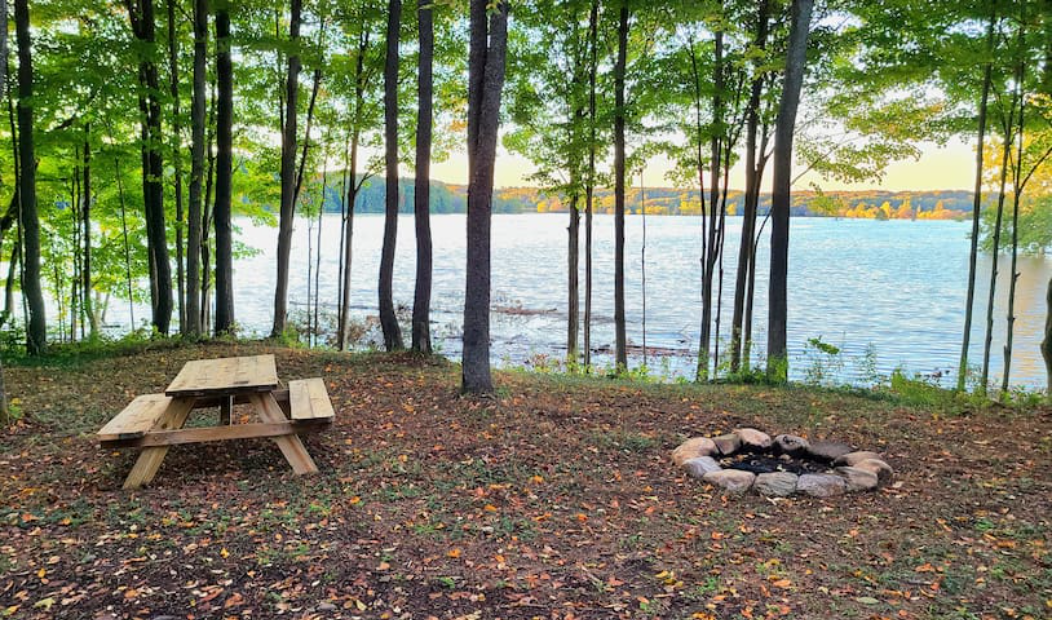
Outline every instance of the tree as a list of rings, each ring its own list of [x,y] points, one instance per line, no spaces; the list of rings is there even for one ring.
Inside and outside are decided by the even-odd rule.
[[[337,329],[337,348],[345,351],[350,337],[350,316],[352,249],[355,208],[360,191],[366,181],[376,171],[371,165],[361,166],[359,148],[363,140],[380,122],[371,96],[375,88],[375,77],[382,68],[377,69],[377,65],[384,62],[383,54],[374,54],[371,29],[380,16],[375,14],[371,6],[363,5],[358,11],[344,20],[345,24],[352,24],[357,29],[350,35],[357,39],[350,51],[348,61],[353,68],[346,77],[345,91],[353,93],[353,99],[347,103],[349,144],[345,150],[346,186],[343,208],[344,214],[342,225],[339,298]],[[335,80],[344,80],[344,73],[337,73]],[[364,173],[359,173],[360,168],[364,169]]]
[[[745,308],[750,279],[754,278],[755,252],[754,245],[760,188],[767,160],[766,153],[767,132],[761,132],[761,108],[765,77],[760,68],[760,53],[766,49],[769,26],[769,4],[767,0],[761,0],[757,4],[756,31],[753,47],[757,52],[753,65],[753,74],[750,84],[750,94],[746,109],[745,180],[744,210],[736,276],[735,293],[733,306],[731,342],[731,372],[737,372],[741,369],[744,349],[750,345],[744,339]],[[749,364],[748,356],[744,356],[745,365]]]
[[[418,85],[418,107],[416,137],[416,172],[414,202],[417,262],[412,324],[412,350],[423,353],[431,353],[430,322],[430,301],[432,281],[432,248],[430,224],[430,170],[433,114],[432,109],[434,36],[433,27],[432,0],[419,0],[417,15],[418,21],[419,54]]]
[[[491,260],[490,253],[493,178],[507,47],[507,28],[509,5],[508,0],[499,0],[491,15],[487,16],[487,0],[470,0],[469,80],[468,85],[468,150],[469,168],[466,282],[463,329],[462,374],[462,391],[469,393],[488,393],[493,390],[489,354],[489,329]]]
[[[592,0],[589,13],[588,34],[589,61],[588,72],[588,166],[585,183],[585,292],[583,338],[584,357],[583,361],[586,372],[591,368],[591,336],[593,277],[593,227],[594,193],[596,180],[597,130],[597,83],[598,61],[598,22],[599,0]]]
[[[172,143],[171,154],[173,169],[174,199],[175,203],[175,247],[176,253],[178,313],[181,333],[187,334],[187,308],[183,250],[184,220],[182,151],[182,116],[180,106],[179,71],[179,47],[180,35],[176,19],[176,5],[179,0],[167,0],[168,51],[169,55],[169,93],[171,105],[171,137]],[[85,242],[85,267],[88,266],[87,258],[90,252],[90,245],[86,237]],[[90,316],[90,296],[86,294],[84,302]],[[86,195],[85,208],[90,205],[90,196]],[[85,236],[91,228],[85,226]]]
[[[396,246],[399,198],[398,157],[398,83],[401,12],[401,0],[389,0],[388,7],[384,77],[385,143],[386,190],[385,199],[385,219],[378,289],[380,321],[386,350],[391,351],[404,348],[393,300],[393,275]]]
[[[22,232],[22,254],[23,266],[22,287],[28,308],[29,316],[26,335],[28,352],[32,355],[42,354],[46,350],[47,342],[46,311],[42,294],[40,268],[40,229],[36,189],[36,158],[34,152],[34,108],[32,50],[28,0],[15,0],[14,8],[19,65],[17,74],[18,86],[17,114],[19,135],[18,148],[20,176],[18,180],[19,216]]]
[[[296,162],[299,74],[301,67],[299,44],[302,15],[302,0],[292,0],[289,26],[291,50],[287,59],[284,123],[282,132],[280,170],[281,195],[277,252],[277,269],[272,337],[279,337],[286,330],[287,318],[289,263],[294,223],[296,196]]]
[[[187,249],[186,254],[186,274],[187,284],[184,334],[194,339],[201,335],[201,283],[200,276],[203,212],[203,181],[205,176],[207,71],[208,19],[208,0],[194,0],[193,11],[193,31],[194,35],[191,116],[191,175],[189,188]]]
[[[625,80],[629,27],[629,11],[627,0],[622,0],[619,12],[617,58],[614,69],[615,92],[614,141],[615,211],[615,342],[616,366],[619,373],[627,370],[627,340],[626,333],[624,267],[625,241],[624,237],[625,221],[626,146],[625,141]]]
[[[141,45],[138,74],[140,86],[139,103],[141,118],[141,136],[142,178],[148,247],[151,269],[151,299],[153,315],[152,320],[155,329],[163,336],[169,332],[173,303],[172,282],[165,223],[163,179],[164,175],[163,154],[162,116],[158,70],[153,58],[152,50],[156,42],[156,27],[153,0],[124,0],[134,35]]]
[[[8,9],[7,0],[0,0],[0,24],[5,25],[0,31],[0,68],[0,87],[6,94],[8,79]],[[0,360],[0,427],[7,425],[10,420],[10,413],[6,393],[6,386],[4,381],[2,360]],[[15,264],[15,256],[12,252],[11,264]],[[9,275],[8,282],[10,283],[12,279]]]
[[[788,254],[791,196],[793,142],[796,117],[803,82],[813,0],[793,0],[791,11],[791,23],[783,86],[776,125],[773,158],[773,181],[771,215],[771,257],[769,295],[769,313],[767,355],[767,375],[773,379],[783,381],[787,379],[788,364],[786,326],[787,322],[787,291]]]
[[[217,107],[216,118],[216,157],[214,221],[215,234],[215,331],[217,335],[227,333],[234,328],[234,309],[232,279],[233,273],[233,245],[231,221],[233,160],[233,69],[231,55],[229,0],[219,0],[215,5]]]
[[[1045,363],[1047,376],[1046,383],[1046,389],[1050,401],[1052,401],[1052,277],[1050,279],[1047,290],[1046,297],[1047,313],[1044,334],[1044,338],[1041,344],[1041,349]]]
[[[562,211],[568,204],[569,223],[567,230],[567,317],[566,361],[570,368],[576,368],[579,361],[580,303],[580,285],[579,280],[581,211],[586,209],[581,191],[587,182],[588,126],[586,83],[590,62],[585,17],[588,7],[583,1],[566,2],[538,2],[517,11],[517,24],[529,35],[513,55],[517,66],[511,73],[514,79],[510,89],[509,117],[515,129],[503,136],[506,148],[531,159],[537,170],[529,176],[551,199],[537,203],[537,212]],[[525,42],[534,39],[546,40],[549,45],[537,46]]]

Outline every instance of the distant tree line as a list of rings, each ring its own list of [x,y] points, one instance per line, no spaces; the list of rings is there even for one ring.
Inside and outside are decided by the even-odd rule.
[[[972,192],[966,190],[902,191],[857,190],[824,192],[798,191],[793,193],[792,215],[796,216],[837,217],[854,217],[878,219],[958,219],[970,216],[973,204]],[[626,209],[633,214],[640,214],[645,206],[648,215],[699,215],[699,190],[657,187],[626,190]],[[553,194],[541,188],[531,187],[495,188],[493,195],[493,213],[517,214],[526,213],[567,213],[571,206],[565,195]],[[431,180],[430,186],[430,213],[466,213],[466,186]],[[367,179],[359,189],[356,211],[360,213],[384,213],[386,188],[384,183]],[[415,183],[414,179],[399,179],[399,212],[407,214],[414,211]],[[596,213],[613,213],[613,189],[595,188]],[[326,193],[325,212],[336,213],[344,209],[338,186],[329,186]],[[745,193],[737,190],[728,190],[728,215],[740,215]],[[758,211],[761,216],[769,213],[771,206],[771,193],[763,192],[759,195]]]

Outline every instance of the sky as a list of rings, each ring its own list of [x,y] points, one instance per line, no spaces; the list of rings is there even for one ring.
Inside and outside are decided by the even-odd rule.
[[[796,188],[809,189],[814,182],[824,191],[881,189],[892,191],[971,190],[974,182],[974,151],[972,145],[958,141],[952,141],[944,147],[929,142],[921,145],[922,156],[917,160],[900,161],[890,165],[882,181],[876,182],[846,184],[831,180],[826,180],[814,174],[805,175],[797,183]],[[535,167],[524,157],[509,153],[501,148],[496,162],[495,187],[517,187],[535,185],[526,179]],[[467,184],[467,161],[464,153],[453,153],[446,161],[432,165],[432,178],[446,183]],[[656,187],[673,185],[664,177],[670,166],[665,158],[653,158],[644,171],[644,183]],[[740,189],[744,187],[742,167],[732,168],[730,185],[732,189]],[[769,173],[766,180],[769,186],[770,178]]]

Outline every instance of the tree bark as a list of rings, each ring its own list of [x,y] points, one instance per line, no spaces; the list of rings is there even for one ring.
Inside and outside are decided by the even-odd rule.
[[[1046,391],[1051,402],[1052,400],[1052,278],[1050,278],[1046,295],[1046,299],[1047,313],[1044,334],[1044,338],[1041,344],[1041,350],[1045,362],[1047,375],[1046,382]]]
[[[978,123],[976,155],[976,168],[973,193],[973,205],[968,283],[965,310],[965,319],[962,336],[962,344],[956,386],[958,392],[964,392],[968,373],[968,362],[971,332],[974,312],[974,303],[977,268],[978,245],[980,232],[984,159],[984,144],[988,111],[989,94],[992,86],[992,58],[996,15],[992,13],[987,28],[987,53],[991,55],[985,64],[982,90],[978,115]]]
[[[188,218],[188,232],[186,256],[186,321],[184,333],[191,338],[198,338],[201,333],[200,266],[202,235],[203,202],[202,189],[205,172],[205,133],[208,25],[208,0],[194,0],[194,45],[191,112],[191,176],[189,188]]]
[[[92,291],[92,262],[91,229],[92,187],[91,164],[92,154],[90,142],[90,124],[85,124],[85,137],[83,146],[82,195],[82,235],[83,239],[82,272],[82,291],[84,312],[87,318],[90,331],[90,338],[95,339],[99,334],[99,322],[94,307]]]
[[[723,142],[723,108],[724,70],[723,66],[724,34],[721,30],[717,30],[714,37],[713,82],[714,86],[711,105],[713,118],[710,142],[711,157],[710,166],[709,200],[702,261],[702,312],[699,342],[699,355],[696,376],[697,380],[704,381],[709,379],[710,356],[712,335],[713,287],[716,264],[720,257],[720,246],[718,238],[721,233],[716,211],[717,206],[720,202],[720,177],[722,157]],[[692,59],[695,63],[695,79],[700,80],[696,66],[696,56],[692,49]],[[698,166],[701,177],[703,163],[699,156]],[[700,98],[700,83],[696,91],[696,96]],[[699,146],[702,138],[699,134]],[[700,109],[700,99],[697,104]]]
[[[745,186],[743,219],[737,266],[731,340],[731,373],[738,373],[741,369],[743,328],[745,304],[756,223],[761,171],[757,168],[757,162],[759,119],[763,82],[759,59],[752,64],[754,73],[750,87],[750,96],[746,111]],[[755,47],[761,50],[766,49],[766,42],[769,25],[769,0],[761,0],[758,4]]]
[[[1016,289],[1019,276],[1017,271],[1018,249],[1019,209],[1023,191],[1026,183],[1022,173],[1022,162],[1024,151],[1026,94],[1023,89],[1026,82],[1026,65],[1021,59],[1017,64],[1015,78],[1018,91],[1017,104],[1018,108],[1016,153],[1013,163],[1013,197],[1011,251],[1006,323],[1006,336],[1003,351],[1003,367],[1001,388],[1002,394],[1007,394],[1010,384],[1011,366],[1014,338]],[[1023,9],[1020,21],[1018,37],[1021,49],[1025,41],[1025,9]]]
[[[487,0],[470,0],[470,27],[468,121],[469,185],[468,190],[466,287],[464,311],[462,366],[462,390],[467,393],[490,393],[493,389],[489,357],[490,349],[491,218],[494,169],[502,90],[504,85],[509,1],[499,0],[487,24]]]
[[[578,346],[578,335],[580,328],[579,308],[580,304],[579,266],[580,260],[580,223],[579,198],[577,193],[575,181],[571,181],[571,186],[575,187],[574,192],[570,199],[567,254],[567,319],[567,346],[566,361],[571,369],[577,366],[579,353]]]
[[[433,113],[433,64],[434,44],[432,0],[419,0],[418,9],[419,66],[418,77],[418,115],[416,139],[416,171],[414,201],[416,244],[416,276],[412,323],[412,349],[418,352],[430,354],[432,350],[430,331],[430,303],[432,283],[432,243],[429,214],[430,208],[430,173]]]
[[[46,311],[41,287],[40,256],[40,229],[37,206],[36,185],[36,162],[34,150],[33,103],[33,75],[28,0],[15,0],[14,9],[19,64],[17,73],[18,89],[17,114],[19,135],[18,148],[20,174],[18,179],[20,204],[19,218],[22,229],[22,257],[23,263],[22,288],[28,309],[27,340],[27,350],[30,355],[38,355],[45,352],[47,343]]]
[[[228,332],[234,327],[234,310],[232,280],[233,269],[231,215],[232,201],[232,163],[233,85],[229,13],[226,5],[220,4],[217,8],[215,20],[217,51],[216,62],[217,97],[216,130],[217,151],[216,163],[214,222],[216,242],[215,261],[215,334],[220,335]]]
[[[629,11],[626,0],[622,0],[619,16],[617,58],[614,70],[615,92],[614,144],[615,204],[615,312],[616,372],[621,373],[628,369],[625,305],[624,263],[625,253],[625,186],[626,182],[625,105],[625,80],[629,23]]]
[[[175,246],[176,254],[178,310],[180,332],[185,335],[187,331],[186,306],[186,293],[184,263],[184,217],[181,113],[180,109],[178,48],[179,34],[176,22],[176,14],[175,7],[178,0],[167,0],[169,71],[169,90],[172,106],[171,120],[172,130],[172,157],[175,209]]]
[[[386,39],[386,50],[384,70],[384,129],[386,182],[385,203],[385,219],[378,288],[379,315],[386,351],[402,350],[403,343],[393,300],[393,275],[397,236],[399,195],[398,160],[398,93],[399,49],[401,14],[401,0],[389,0]]]
[[[142,154],[143,188],[148,250],[151,262],[151,283],[152,321],[155,328],[162,336],[169,333],[173,301],[172,280],[165,225],[163,177],[164,173],[162,146],[163,140],[161,125],[160,87],[157,66],[147,53],[139,59],[139,82],[143,92],[139,99],[142,116]],[[156,40],[156,28],[153,0],[125,0],[134,35],[146,49],[154,47]]]
[[[796,117],[803,82],[813,0],[793,0],[789,43],[783,87],[775,130],[776,135],[773,156],[773,167],[771,253],[769,296],[769,318],[767,352],[767,374],[772,380],[787,381],[788,364],[787,349],[787,283],[792,171],[792,156]]]
[[[597,77],[598,55],[598,14],[599,4],[598,0],[592,0],[589,16],[589,99],[588,107],[589,135],[588,177],[586,181],[585,190],[585,287],[583,339],[584,356],[583,360],[585,372],[590,372],[591,360],[591,333],[592,311],[593,270],[592,257],[594,193],[595,186],[597,137]]]
[[[280,337],[286,329],[287,319],[289,265],[295,210],[297,131],[299,76],[301,65],[298,47],[302,17],[302,0],[292,0],[290,18],[290,37],[291,49],[287,59],[287,73],[284,103],[285,107],[281,149],[280,174],[281,191],[277,251],[277,269],[273,323],[271,337]]]
[[[347,196],[345,202],[346,216],[343,232],[342,280],[337,339],[337,348],[342,351],[348,347],[350,321],[349,312],[350,304],[353,249],[352,245],[353,237],[354,211],[357,195],[362,183],[357,179],[358,151],[361,133],[362,116],[365,108],[364,96],[366,79],[364,61],[369,45],[369,30],[363,27],[360,32],[355,67],[355,100],[351,132],[350,157],[348,176]]]

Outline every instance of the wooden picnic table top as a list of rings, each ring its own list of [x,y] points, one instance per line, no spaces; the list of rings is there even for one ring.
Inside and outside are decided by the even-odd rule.
[[[188,361],[165,391],[165,395],[173,397],[230,395],[239,393],[272,391],[279,386],[274,356],[270,354],[244,357],[222,358]]]

